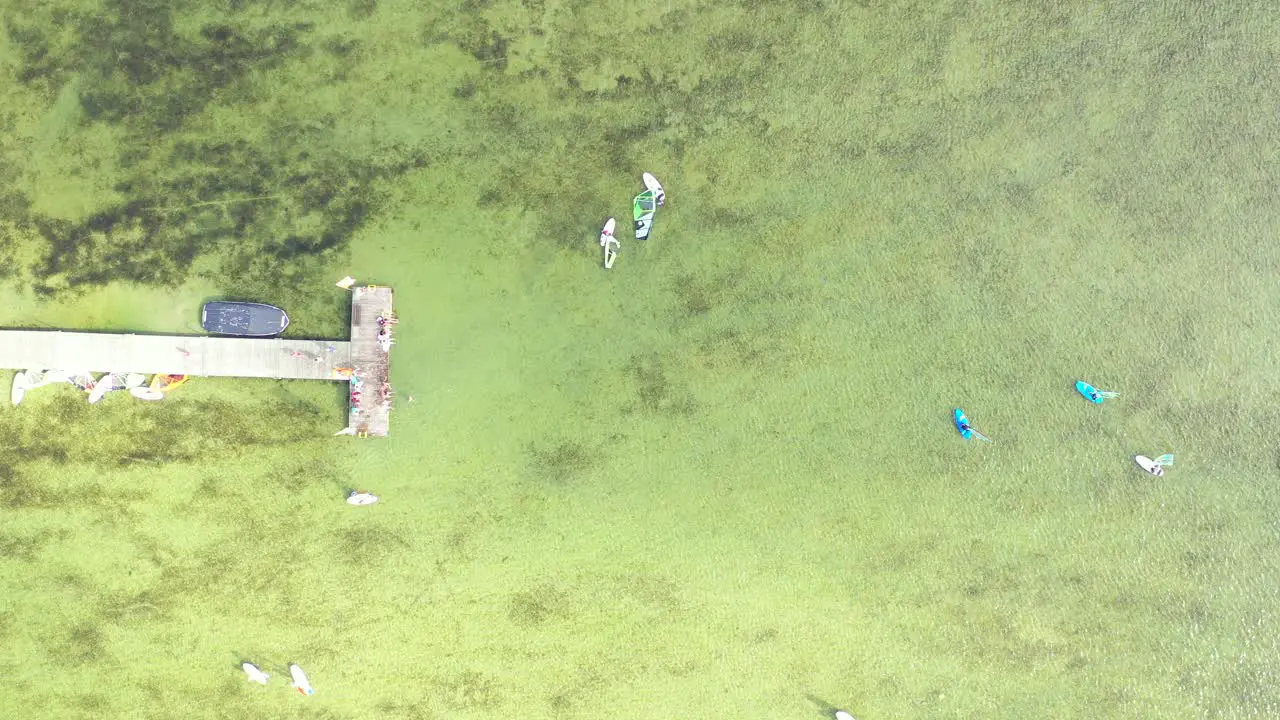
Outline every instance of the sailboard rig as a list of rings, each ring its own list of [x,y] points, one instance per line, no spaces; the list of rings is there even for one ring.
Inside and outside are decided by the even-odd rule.
[[[140,387],[146,380],[144,375],[136,373],[110,373],[98,381],[91,390],[88,399],[89,403],[95,404],[101,400],[106,393],[115,390],[132,390]]]
[[[87,393],[92,391],[96,385],[96,381],[91,373],[85,372],[75,372],[67,374],[67,382],[75,385],[78,389]]]
[[[1135,462],[1145,471],[1155,476],[1162,476],[1164,473],[1164,467],[1172,466],[1174,462],[1174,454],[1165,454],[1153,459],[1142,455],[1135,456]]]
[[[658,204],[657,196],[652,190],[645,190],[633,199],[633,216],[635,228],[635,236],[637,240],[647,239],[652,228],[653,220]]]
[[[1105,399],[1118,397],[1119,393],[1099,390],[1087,382],[1081,381],[1077,381],[1075,385],[1078,392],[1086,399],[1096,404],[1101,404]]]
[[[972,427],[962,409],[958,408],[954,410],[953,417],[956,428],[964,439],[970,439],[975,438],[987,442],[992,442],[992,440]]]
[[[42,370],[35,369],[18,372],[15,376],[11,388],[11,403],[17,405],[22,402],[27,392],[46,385],[68,381],[68,377],[65,372],[54,370]]]
[[[130,389],[130,394],[139,399],[152,401],[163,399],[167,393],[186,383],[188,379],[188,375],[170,374],[155,374],[146,387],[137,386]]]
[[[614,236],[614,230],[616,226],[616,218],[610,217],[606,222],[600,235],[599,243],[603,250],[603,265],[605,269],[611,269],[616,259],[619,246],[619,242]]]

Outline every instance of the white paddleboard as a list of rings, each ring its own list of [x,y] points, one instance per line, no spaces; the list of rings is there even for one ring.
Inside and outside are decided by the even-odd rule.
[[[13,405],[19,405],[24,398],[28,385],[26,371],[19,371],[14,377],[11,389],[11,400]]]
[[[611,269],[616,259],[619,244],[613,234],[616,224],[615,218],[610,217],[606,222],[600,235],[599,243],[603,250],[603,259],[605,269]]]
[[[312,688],[306,675],[298,665],[290,663],[289,667],[292,680],[292,686],[301,693],[306,695],[310,695],[314,694],[314,689]]]
[[[377,496],[367,492],[360,492],[352,491],[347,498],[347,503],[358,506],[371,505],[377,502],[379,498]]]
[[[95,384],[88,397],[88,403],[93,404],[99,402],[106,393],[114,388],[115,376],[111,373],[102,378]]]
[[[643,172],[642,177],[646,189],[654,193],[657,204],[660,206],[665,203],[665,193],[663,187],[653,175],[647,172]]]
[[[1163,466],[1158,463],[1154,460],[1145,456],[1137,455],[1135,458],[1135,463],[1145,471],[1155,476],[1162,476],[1164,473]]]
[[[263,685],[268,685],[269,675],[252,663],[245,661],[242,665],[242,669],[246,674],[248,681],[257,683]]]

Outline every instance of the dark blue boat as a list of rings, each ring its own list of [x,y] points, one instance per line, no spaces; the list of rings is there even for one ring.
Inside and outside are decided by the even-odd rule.
[[[289,318],[283,310],[274,306],[260,303],[221,301],[213,301],[205,304],[202,310],[202,327],[208,332],[216,334],[252,337],[268,337],[277,335],[283,332],[289,324]]]

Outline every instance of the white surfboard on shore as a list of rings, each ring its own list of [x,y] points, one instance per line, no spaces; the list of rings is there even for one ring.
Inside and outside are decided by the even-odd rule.
[[[25,371],[20,371],[14,377],[11,388],[11,401],[14,406],[19,405],[22,401],[28,388],[27,375]]]
[[[101,400],[108,391],[112,390],[115,378],[111,373],[98,380],[88,396],[88,403],[95,404]]]

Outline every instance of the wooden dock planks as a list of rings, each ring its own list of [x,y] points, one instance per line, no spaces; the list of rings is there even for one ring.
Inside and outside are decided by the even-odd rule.
[[[53,369],[74,372],[131,372],[145,374],[181,374],[199,377],[224,377],[348,381],[353,373],[360,379],[361,405],[350,410],[346,435],[387,436],[392,399],[390,393],[389,354],[380,347],[378,317],[393,318],[393,293],[391,288],[375,286],[352,287],[352,320],[350,341],[337,341],[282,338],[251,338],[80,332],[56,330],[0,330],[0,369],[21,370]]]
[[[55,369],[72,371],[188,374],[193,376],[339,380],[336,368],[350,366],[351,343],[344,341],[300,340],[285,338],[238,338],[124,334],[31,330],[0,330],[0,368],[17,370],[32,369]]]
[[[351,408],[349,429],[355,435],[386,436],[389,431],[389,416],[393,398],[383,398],[383,391],[390,388],[389,355],[379,345],[378,334],[382,327],[378,322],[378,317],[393,319],[393,294],[391,288],[371,286],[353,288],[351,332],[351,366],[359,380],[358,385],[353,384],[353,389],[358,388],[361,400],[358,408],[353,404]],[[389,325],[394,338],[396,325]]]

